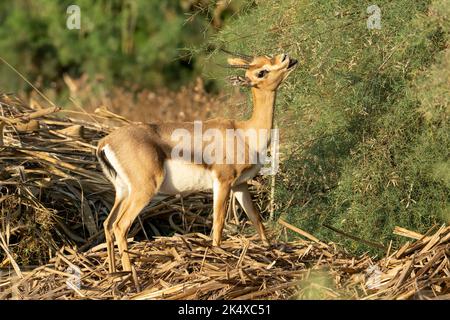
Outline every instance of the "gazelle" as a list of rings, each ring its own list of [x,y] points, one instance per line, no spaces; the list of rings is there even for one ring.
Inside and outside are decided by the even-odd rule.
[[[133,271],[127,249],[126,237],[131,225],[141,211],[157,193],[172,195],[195,191],[213,190],[213,246],[220,245],[226,212],[226,205],[231,190],[254,225],[262,241],[268,245],[268,241],[258,212],[253,205],[247,184],[260,170],[261,165],[257,163],[242,163],[221,161],[196,163],[176,159],[171,155],[176,143],[172,138],[173,131],[180,129],[193,134],[195,123],[167,123],[127,125],[116,130],[99,142],[97,149],[97,156],[105,174],[115,187],[115,202],[104,225],[110,272],[115,272],[114,237],[117,242],[124,271]],[[236,55],[228,60],[230,67],[246,69],[245,76],[234,77],[234,83],[252,88],[253,99],[253,113],[250,119],[243,121],[228,119],[214,119],[203,122],[203,130],[213,129],[224,134],[228,130],[239,130],[243,131],[251,129],[271,131],[273,124],[273,117],[276,91],[282,82],[296,66],[297,60],[291,58],[286,54],[280,54],[273,57],[265,56],[252,57],[243,55]],[[204,153],[205,143],[195,144],[191,154]],[[247,155],[256,150],[248,144],[244,144],[244,151]],[[271,141],[268,134],[264,141],[258,141],[266,145]]]

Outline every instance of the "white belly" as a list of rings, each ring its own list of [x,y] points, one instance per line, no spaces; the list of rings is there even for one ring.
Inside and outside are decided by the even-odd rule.
[[[178,160],[166,160],[164,164],[165,173],[165,177],[159,191],[161,193],[170,195],[189,192],[209,190],[213,189],[213,173],[210,171],[205,169],[199,165],[196,165]]]

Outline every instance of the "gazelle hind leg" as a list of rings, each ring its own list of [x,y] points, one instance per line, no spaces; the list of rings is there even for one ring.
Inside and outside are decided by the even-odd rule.
[[[113,225],[114,234],[116,239],[122,264],[123,271],[131,272],[132,278],[138,292],[140,291],[140,288],[136,271],[132,266],[128,250],[127,235],[133,222],[149,201],[153,197],[146,194],[138,192],[133,194],[133,193],[127,198],[122,210],[120,211],[121,215],[117,218]]]
[[[116,199],[114,204],[107,218],[104,222],[103,226],[104,226],[105,237],[107,249],[108,258],[109,262],[109,272],[111,273],[116,272],[115,260],[114,251],[114,242],[113,223],[120,209],[123,200],[118,200]]]
[[[266,246],[270,244],[266,236],[264,227],[261,221],[260,215],[256,208],[254,207],[248,187],[247,183],[244,183],[234,187],[233,188],[234,195],[238,201],[256,229],[261,239]]]
[[[116,220],[113,224],[113,230],[119,250],[119,254],[121,258],[122,263],[122,267],[124,271],[132,271],[129,255],[127,251],[128,247],[127,242],[127,235],[130,228],[132,224],[135,219],[150,200],[148,197],[139,197],[138,199],[133,196],[126,199],[120,216]]]
[[[132,271],[130,259],[127,249],[128,249],[127,242],[127,234],[132,224],[139,214],[158,191],[164,177],[161,175],[149,180],[154,182],[141,183],[133,184],[138,186],[141,189],[131,189],[116,219],[113,224],[113,230],[118,246],[122,262],[123,271]]]
[[[127,195],[127,188],[123,181],[118,177],[115,178],[114,185],[116,190],[115,201],[113,206],[107,218],[103,223],[105,235],[105,238],[109,263],[109,270],[111,274],[116,271],[115,257],[114,252],[114,238],[113,225],[122,209],[124,199]]]

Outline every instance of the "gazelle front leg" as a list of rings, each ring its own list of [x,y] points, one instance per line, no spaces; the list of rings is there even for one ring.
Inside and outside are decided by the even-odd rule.
[[[254,207],[248,187],[247,183],[243,183],[239,185],[232,188],[234,195],[238,201],[256,229],[261,239],[265,245],[270,245],[269,241],[268,241],[266,236],[264,227],[261,221],[260,214],[256,208]]]
[[[231,188],[231,182],[222,181],[215,179],[213,186],[213,246],[219,246],[221,242],[222,233],[224,225],[226,214],[226,207],[228,200]]]

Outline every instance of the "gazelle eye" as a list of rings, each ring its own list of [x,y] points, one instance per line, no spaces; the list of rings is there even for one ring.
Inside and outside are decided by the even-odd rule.
[[[260,78],[264,77],[268,72],[267,70],[262,70],[257,73],[257,77]]]

